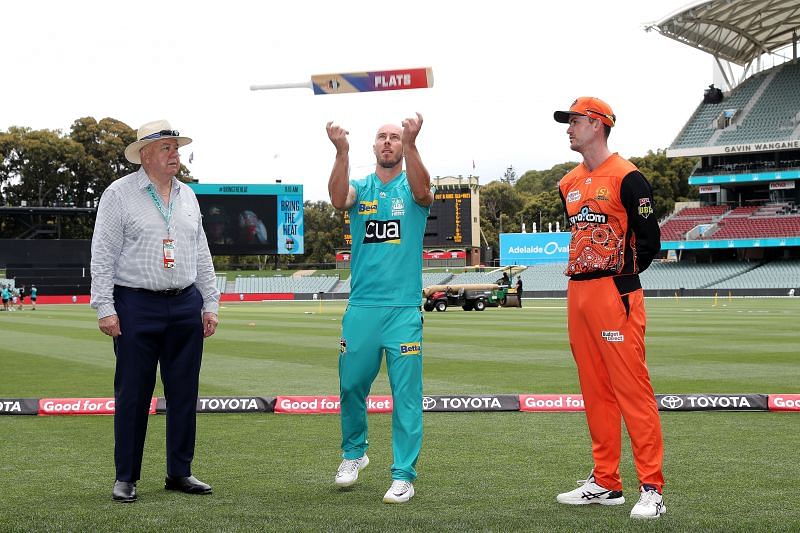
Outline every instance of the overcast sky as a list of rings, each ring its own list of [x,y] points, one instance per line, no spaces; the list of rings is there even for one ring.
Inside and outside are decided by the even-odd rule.
[[[306,200],[327,200],[327,181],[335,152],[324,131],[330,119],[350,130],[352,177],[363,177],[375,167],[371,147],[378,126],[421,112],[425,120],[417,145],[432,176],[478,175],[482,184],[498,179],[511,164],[519,174],[579,158],[567,147],[566,126],[552,121],[553,110],[566,109],[578,95],[597,95],[611,104],[618,118],[609,146],[626,157],[644,155],[647,151],[668,147],[702,98],[703,89],[713,81],[712,57],[642,28],[685,5],[687,0],[530,1],[408,0],[404,2],[312,1],[138,2],[29,0],[3,3],[1,42],[4,59],[0,87],[0,131],[13,125],[67,131],[74,120],[84,116],[117,118],[135,129],[144,122],[164,118],[195,142],[182,149],[182,160],[202,183],[302,183]],[[432,66],[435,81],[433,89],[317,96],[309,89],[249,91],[250,84],[308,81],[312,74],[406,68]]]

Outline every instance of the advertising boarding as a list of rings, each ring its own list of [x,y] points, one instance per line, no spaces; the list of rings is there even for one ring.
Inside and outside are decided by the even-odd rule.
[[[548,263],[566,263],[568,259],[568,250],[571,233],[567,232],[548,232],[546,233],[506,233],[500,234],[500,262],[502,266],[513,265],[532,265]]]

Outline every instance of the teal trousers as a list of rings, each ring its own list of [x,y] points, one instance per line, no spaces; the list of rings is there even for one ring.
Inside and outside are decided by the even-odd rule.
[[[423,432],[422,401],[422,313],[417,307],[362,307],[348,306],[343,318],[339,360],[342,441],[343,459],[356,459],[364,455],[368,447],[367,397],[380,368],[384,354],[393,398],[392,435],[393,463],[391,469],[392,479],[414,481],[417,475],[415,468],[421,449]]]

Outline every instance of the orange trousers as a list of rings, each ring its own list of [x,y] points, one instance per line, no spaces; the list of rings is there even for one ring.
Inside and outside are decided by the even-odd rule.
[[[577,367],[591,439],[596,483],[610,490],[622,490],[622,482],[619,472],[621,449],[621,420],[624,419],[631,442],[635,465],[640,483],[654,486],[661,492],[664,482],[662,469],[663,459],[663,439],[658,409],[645,360],[645,333],[646,315],[642,288],[621,295],[612,276],[597,279],[580,281],[570,280],[568,286],[568,325],[570,345]]]

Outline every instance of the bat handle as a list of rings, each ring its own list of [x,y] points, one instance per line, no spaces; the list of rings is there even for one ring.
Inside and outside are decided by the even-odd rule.
[[[283,89],[292,88],[313,88],[311,82],[298,82],[294,83],[283,83],[277,84],[255,85],[251,85],[250,88],[251,91],[264,90]]]

